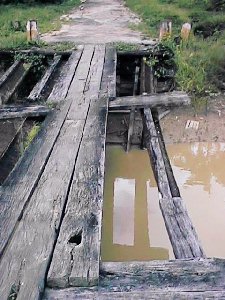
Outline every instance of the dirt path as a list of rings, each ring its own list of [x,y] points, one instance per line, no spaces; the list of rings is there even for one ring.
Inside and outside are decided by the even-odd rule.
[[[62,42],[69,41],[77,43],[75,44],[100,43],[120,42],[133,43],[141,43],[144,37],[141,33],[131,29],[132,25],[138,24],[140,21],[135,14],[131,13],[129,9],[125,7],[122,0],[86,0],[81,6],[73,11],[68,15],[62,16],[61,19],[65,22],[60,31],[56,31],[42,36],[43,40],[49,43],[54,42]]]

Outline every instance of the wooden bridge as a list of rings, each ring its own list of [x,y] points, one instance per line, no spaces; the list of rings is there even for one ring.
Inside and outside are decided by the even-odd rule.
[[[12,76],[16,77],[15,70],[22,69],[21,62],[15,62],[5,73],[0,80],[0,91],[1,101],[4,105],[0,111],[0,119],[20,117],[24,119],[28,116],[47,115],[41,130],[8,177],[0,189],[0,300],[57,299],[213,299],[225,299],[225,260],[206,258],[177,187],[167,155],[157,115],[151,108],[161,105],[189,103],[188,95],[178,92],[145,96],[116,98],[116,76],[117,54],[115,49],[101,45],[86,45],[71,53],[58,80],[52,86],[49,82],[62,57],[56,54],[53,62],[30,92],[28,97],[29,101],[35,101],[41,98],[47,85],[51,86],[46,102],[50,104],[18,106],[9,106],[7,102],[17,89],[26,75],[30,66],[23,71],[23,76],[13,81]],[[142,109],[144,129],[144,139],[149,152],[160,194],[160,206],[176,259],[172,261],[102,263],[100,251],[104,178],[105,149],[107,118],[109,110],[122,109]],[[50,108],[53,104],[57,106],[54,110]]]

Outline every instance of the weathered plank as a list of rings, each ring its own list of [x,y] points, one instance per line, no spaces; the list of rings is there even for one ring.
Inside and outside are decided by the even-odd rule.
[[[42,94],[46,88],[48,84],[55,72],[61,61],[62,57],[63,56],[58,55],[54,57],[54,61],[53,62],[46,71],[44,75],[40,80],[34,87],[30,93],[28,97],[28,100],[33,101],[39,100],[41,98]]]
[[[18,134],[22,127],[24,123],[25,119],[21,119],[17,120],[13,121],[15,122],[6,123],[1,121],[0,124],[0,131],[2,132],[7,131],[7,135],[6,133],[1,139],[0,152],[0,159],[4,156],[10,146]]]
[[[111,67],[112,67],[109,75],[108,87],[108,93],[109,101],[114,100],[116,97],[116,77],[117,61],[117,55],[116,50],[113,55],[114,55],[113,59],[111,61]]]
[[[12,288],[17,290],[17,299],[39,299],[44,289],[45,282],[45,278],[52,256],[54,247],[65,209],[67,197],[70,187],[78,152],[83,134],[85,119],[83,120],[66,120],[62,127],[58,138],[53,148],[52,152],[38,183],[30,199],[30,201],[2,257],[0,264],[0,293],[4,300],[9,298],[13,293]],[[85,78],[83,85],[83,90],[78,90],[73,96],[73,102],[77,102],[76,99],[80,97],[80,93],[84,93],[93,53],[95,47],[91,46],[84,50],[81,62],[85,62],[85,69],[83,64],[79,65],[72,85],[79,84],[80,79]]]
[[[75,289],[57,290],[53,290],[47,289],[43,300],[71,300],[78,299],[91,300],[95,299],[102,300],[121,299],[126,300],[134,299],[135,300],[147,300],[145,299],[152,300],[163,300],[161,299],[169,300],[173,299],[178,300],[193,300],[216,299],[225,300],[225,291],[215,291],[197,292],[199,291],[193,292],[187,292],[165,291],[160,290],[154,291],[148,291],[126,292],[122,292],[118,291],[114,292],[106,292],[102,293],[97,291],[79,291]]]
[[[55,111],[53,115],[50,114],[43,125],[42,129],[34,141],[32,147],[29,147],[14,170],[7,179],[0,192],[0,255],[1,255],[13,231],[18,220],[22,215],[27,204],[38,182],[48,160],[56,140],[67,115],[73,98],[68,98],[62,106]],[[92,54],[90,56],[89,51],[84,51],[81,58],[81,62],[85,63],[90,65]],[[76,76],[77,85],[81,77],[87,76],[89,69],[83,71],[83,64],[77,69],[79,76]]]
[[[61,130],[60,135],[54,147],[49,160],[35,190],[30,200],[30,203],[18,225],[10,242],[1,260],[0,267],[0,292],[2,299],[8,299],[11,293],[12,287],[17,288],[17,299],[39,299],[40,294],[44,288],[45,275],[49,264],[64,208],[71,178],[82,134],[82,130],[84,121],[66,121]]]
[[[75,73],[77,67],[81,57],[83,51],[83,47],[81,47],[81,48],[72,53],[70,57],[64,67],[63,67],[61,72],[59,78],[53,88],[50,95],[49,96],[47,102],[54,103],[58,103],[63,100],[66,96]]]
[[[190,98],[186,93],[177,91],[175,92],[158,94],[150,95],[133,96],[121,97],[114,100],[109,103],[109,109],[125,109],[138,108],[151,107],[151,108],[159,106],[164,106],[185,105],[189,105],[191,102]]]
[[[206,299],[203,296],[212,298],[220,295],[224,296],[225,282],[225,261],[222,259],[187,259],[185,260],[163,261],[141,262],[113,262],[101,264],[101,274],[99,286],[90,288],[75,288],[60,290],[54,290],[46,289],[44,297],[44,300],[63,299],[134,299],[156,299],[173,299],[173,296],[178,297],[174,299]],[[223,298],[214,298],[218,300]],[[193,298],[198,296],[201,298]],[[167,295],[167,298],[163,297]],[[179,296],[185,296],[182,298]]]
[[[100,69],[95,77],[98,81],[90,81],[88,93],[92,95],[90,108],[85,128],[84,135],[79,152],[65,216],[61,228],[47,280],[49,286],[65,287],[70,285],[79,286],[85,286],[98,284],[99,274],[100,248],[103,194],[104,173],[105,151],[106,124],[108,99],[108,84],[112,70],[113,60],[115,56],[115,51],[107,48],[102,81],[100,96],[98,91],[100,87],[101,77],[101,73]],[[103,60],[100,61],[97,65],[103,65]],[[68,243],[68,241],[74,241],[74,243]]]
[[[0,85],[0,105],[4,103],[7,103],[12,96],[17,90],[24,79],[25,77],[28,73],[31,67],[31,63],[26,65],[21,62],[17,63],[16,61],[15,64],[10,68],[9,72],[5,72],[7,73],[5,77]]]
[[[51,110],[47,107],[42,105],[38,105],[34,106],[4,106],[0,108],[0,120],[9,119],[21,118],[32,117],[46,116],[50,111]]]
[[[181,258],[204,257],[205,255],[203,250],[198,239],[197,234],[188,215],[187,210],[181,198],[172,198],[170,187],[167,176],[165,166],[161,149],[159,143],[156,130],[151,111],[149,108],[144,108],[144,125],[146,128],[145,143],[149,153],[153,167],[154,172],[158,186],[161,197],[160,198],[160,207],[162,212],[169,237],[173,248],[174,254],[176,258]]]
[[[0,87],[4,84],[10,75],[18,68],[21,63],[21,62],[17,60],[17,61],[14,62],[9,68],[2,76],[0,79]]]

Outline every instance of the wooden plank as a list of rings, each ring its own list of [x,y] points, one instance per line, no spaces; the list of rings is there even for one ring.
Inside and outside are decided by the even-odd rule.
[[[0,87],[4,84],[10,75],[18,68],[21,63],[20,61],[15,61],[10,67],[2,76],[0,79]]]
[[[88,92],[91,97],[91,103],[85,128],[84,135],[79,152],[65,216],[61,228],[48,275],[47,282],[48,286],[64,287],[71,286],[86,286],[98,284],[99,274],[100,248],[103,196],[105,149],[106,128],[108,97],[108,84],[113,67],[115,51],[107,48],[102,81],[100,96],[98,91],[100,87],[102,70],[99,65],[103,66],[104,56],[101,55],[102,60],[98,62],[99,68],[94,81],[90,81]],[[67,243],[72,239],[76,243]]]
[[[121,292],[120,291],[114,292],[108,292],[102,293],[95,291],[86,291],[80,292],[75,289],[61,290],[53,290],[47,289],[43,300],[72,300],[76,299],[91,300],[95,299],[102,300],[121,299],[126,300],[144,300],[148,299],[148,300],[152,299],[157,300],[157,299],[162,300],[162,299],[169,300],[173,299],[182,300],[191,300],[216,299],[225,300],[225,291],[217,291],[195,292],[186,292],[160,291],[153,291]]]
[[[126,151],[129,152],[131,146],[133,133],[134,129],[135,117],[135,109],[131,109],[130,113],[129,122],[128,132],[127,143]]]
[[[51,110],[47,107],[42,105],[38,105],[34,106],[5,106],[0,108],[0,120],[9,119],[22,118],[33,117],[46,116],[50,111]]]
[[[4,103],[7,103],[12,96],[17,90],[30,70],[31,66],[31,64],[28,64],[26,65],[21,62],[20,63],[16,64],[18,63],[13,64],[17,67],[11,69],[11,71],[5,79],[0,86],[0,105]]]
[[[12,238],[0,262],[0,277],[1,295],[2,299],[6,299],[10,298],[12,291],[12,287],[17,289],[17,299],[39,299],[40,295],[44,288],[45,276],[49,265],[64,209],[71,178],[81,138],[84,121],[81,120],[77,121],[66,121],[61,129],[59,137],[56,143],[43,173],[31,198],[29,205],[26,210],[16,229]]]
[[[50,157],[32,195],[29,203],[2,257],[0,264],[0,285],[2,289],[1,294],[4,297],[11,297],[13,293],[12,288],[17,290],[16,295],[16,299],[39,299],[44,289],[45,282],[45,278],[53,253],[54,247],[65,209],[67,197],[69,192],[75,164],[82,137],[85,120],[66,120],[62,127],[58,138],[54,146]],[[73,85],[78,84],[83,77],[87,80],[92,58],[94,47],[88,47],[83,53],[80,64],[74,77]],[[86,84],[84,80],[83,90],[78,90],[73,96],[73,103],[80,97],[80,93],[84,93]],[[7,268],[8,272],[4,272]],[[35,257],[35,262],[32,258]]]
[[[116,97],[116,80],[117,60],[117,54],[115,50],[114,55],[114,57],[112,61],[111,60],[112,66],[112,68],[109,75],[108,88],[108,95],[109,101],[114,100]]]
[[[101,276],[99,286],[90,288],[73,288],[60,290],[46,289],[44,297],[44,300],[65,299],[155,299],[175,299],[194,299],[205,299],[210,296],[213,299],[224,299],[219,297],[225,295],[225,263],[224,259],[187,259],[185,260],[163,261],[141,262],[110,262],[101,264]],[[220,296],[217,298],[213,298],[213,296]]]
[[[33,101],[40,100],[43,92],[44,92],[44,90],[54,74],[61,61],[62,57],[63,56],[58,55],[54,57],[54,61],[53,62],[46,71],[44,75],[41,79],[34,87],[28,97],[28,100]]]
[[[132,96],[121,97],[109,103],[109,108],[112,109],[130,109],[134,107],[137,108],[151,107],[151,108],[159,106],[165,106],[184,105],[188,105],[192,102],[191,101],[189,97],[186,93],[177,91],[173,91],[175,92],[150,95]]]
[[[0,160],[4,156],[7,151],[12,143],[15,139],[22,127],[24,123],[25,119],[18,119],[20,120],[16,120],[13,122],[8,123],[2,122],[0,122],[0,131],[3,132],[7,129],[7,134],[6,134],[1,138],[0,153]]]
[[[63,67],[61,72],[59,78],[53,88],[51,93],[48,98],[47,102],[52,103],[58,103],[63,100],[66,96],[74,75],[79,62],[83,51],[83,47],[81,47],[81,48],[72,53],[70,57],[64,67]]]
[[[0,192],[0,254],[1,256],[12,234],[16,224],[23,214],[24,210],[27,205],[45,167],[58,136],[69,110],[72,102],[72,98],[68,98],[63,105],[47,118],[40,132],[33,142],[33,145],[26,150],[22,158],[19,162],[14,170],[7,179]],[[89,56],[89,62],[85,50],[81,58],[81,62],[89,64],[90,68],[90,61],[92,56]],[[85,73],[83,73],[83,64],[80,65],[77,70],[80,75],[76,77],[79,83],[79,78],[84,77]],[[87,76],[89,70],[84,70]]]
[[[198,239],[197,234],[188,215],[187,211],[183,202],[181,198],[172,198],[171,192],[166,172],[165,166],[154,123],[151,111],[149,108],[144,108],[144,124],[146,128],[145,143],[149,153],[153,167],[154,172],[158,186],[161,197],[160,198],[160,206],[164,219],[167,230],[173,249],[175,257],[179,258],[206,257]]]

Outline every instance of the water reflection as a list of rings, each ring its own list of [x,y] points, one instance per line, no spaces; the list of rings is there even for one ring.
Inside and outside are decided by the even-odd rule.
[[[102,261],[119,261],[140,260],[163,259],[173,258],[172,250],[158,203],[158,192],[151,168],[147,151],[133,150],[127,154],[121,147],[115,146],[109,146],[106,152],[106,167],[103,216],[102,244],[101,253]]]
[[[214,257],[220,257],[225,258],[225,234],[224,236],[225,224],[225,167],[224,163],[225,157],[225,143],[195,143],[191,144],[186,144],[168,145],[167,148],[176,179],[178,183],[182,197],[185,201],[190,216],[196,228],[197,232],[207,256]]]

